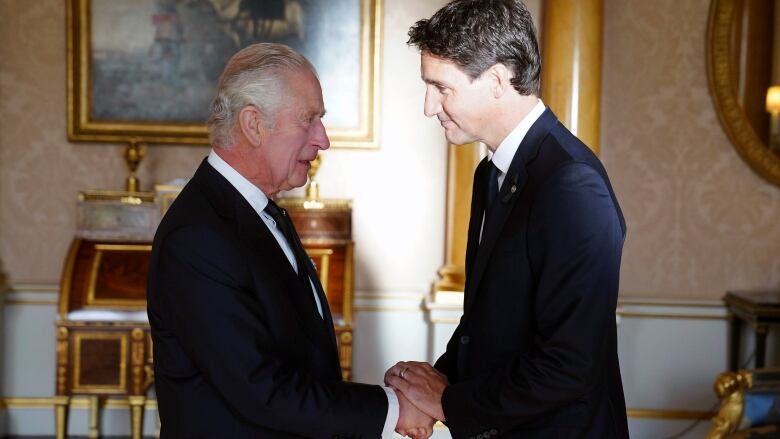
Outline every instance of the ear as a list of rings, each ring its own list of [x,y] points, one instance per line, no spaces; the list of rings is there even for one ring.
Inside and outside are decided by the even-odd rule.
[[[512,86],[510,81],[513,76],[512,72],[503,63],[497,63],[490,67],[486,72],[490,81],[491,90],[495,98],[499,98],[509,91],[514,89]]]
[[[238,116],[238,122],[240,131],[252,146],[256,147],[261,145],[266,130],[262,122],[262,115],[258,109],[258,108],[252,105],[248,105],[240,110]]]

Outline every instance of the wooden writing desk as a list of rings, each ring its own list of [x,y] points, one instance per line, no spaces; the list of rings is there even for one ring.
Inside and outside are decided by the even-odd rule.
[[[142,439],[143,413],[147,390],[153,382],[153,351],[149,325],[146,319],[146,280],[151,252],[151,242],[114,242],[76,238],[72,243],[64,266],[56,327],[57,334],[56,401],[56,434],[58,439],[66,437],[70,399],[75,395],[87,395],[90,399],[90,420],[89,437],[99,437],[98,412],[101,398],[127,397],[131,410],[131,434],[133,439]],[[279,204],[287,209],[307,252],[315,264],[333,316],[343,378],[351,379],[353,332],[353,242],[351,238],[351,203],[342,200],[318,201],[314,204],[294,199],[279,200]]]
[[[131,408],[131,431],[133,439],[141,439],[145,393],[153,381],[152,348],[149,325],[146,319],[146,274],[148,270],[151,247],[149,242],[105,242],[75,238],[72,243],[64,266],[56,327],[56,435],[58,439],[66,437],[70,398],[75,395],[88,395],[90,402],[89,438],[99,437],[98,414],[100,399],[108,397],[126,397]]]

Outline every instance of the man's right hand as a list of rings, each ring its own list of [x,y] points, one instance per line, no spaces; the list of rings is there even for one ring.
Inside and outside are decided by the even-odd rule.
[[[420,410],[405,397],[400,391],[396,391],[399,404],[399,419],[396,427],[396,431],[403,436],[408,436],[414,439],[427,439],[432,435],[433,427],[435,420]]]

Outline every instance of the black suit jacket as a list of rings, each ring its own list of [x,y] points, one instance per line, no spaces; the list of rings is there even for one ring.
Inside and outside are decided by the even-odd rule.
[[[344,438],[379,438],[387,413],[387,398],[381,387],[342,381],[331,317],[319,283],[315,281],[325,313],[325,320],[318,314],[312,292],[300,282],[274,237],[251,206],[229,182],[204,160],[200,167],[167,212],[155,235],[148,281],[148,310],[154,345],[155,386],[162,425],[162,438],[286,438],[301,437]]]
[[[625,406],[618,363],[615,316],[621,255],[626,225],[604,169],[590,150],[564,127],[548,108],[530,129],[516,152],[499,193],[486,216],[481,244],[479,238],[482,223],[487,172],[486,159],[479,165],[475,174],[467,250],[464,316],[435,367],[447,375],[451,383],[445,390],[442,401],[447,424],[455,438],[479,437],[568,438],[624,438],[628,436]]]

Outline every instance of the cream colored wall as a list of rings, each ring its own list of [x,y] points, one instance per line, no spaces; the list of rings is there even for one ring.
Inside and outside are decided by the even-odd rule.
[[[780,190],[763,182],[742,162],[728,142],[716,118],[707,87],[704,48],[708,0],[674,1],[605,0],[602,154],[629,223],[622,275],[622,289],[625,296],[693,298],[719,298],[727,288],[780,287]],[[72,144],[65,141],[65,23],[63,0],[1,0],[0,51],[0,257],[11,284],[58,282],[61,264],[74,229],[76,191],[92,188],[121,188],[125,174],[120,147],[113,145]],[[405,46],[407,27],[418,18],[430,16],[444,1],[385,0],[381,145],[380,151],[327,151],[320,176],[323,196],[354,199],[358,291],[426,292],[443,258],[445,151],[439,124],[423,118],[417,54]],[[151,148],[139,172],[144,185],[191,174],[207,150],[196,146]],[[538,19],[541,0],[528,3]]]
[[[627,296],[719,299],[728,288],[780,288],[780,188],[768,184],[749,169],[730,144],[717,118],[708,89],[705,53],[705,42],[709,0],[676,1],[672,0],[605,0],[604,59],[602,95],[602,155],[628,222],[628,235],[624,253],[621,290]]]
[[[74,231],[76,192],[90,188],[117,189],[123,186],[125,171],[120,146],[71,143],[66,141],[65,70],[65,8],[63,0],[1,0],[0,5],[0,39],[11,43],[0,46],[0,254],[12,283],[58,283],[63,258]],[[385,2],[380,151],[327,150],[320,175],[323,197],[353,198],[357,269],[356,289],[374,291],[426,291],[443,259],[443,237],[446,145],[439,124],[422,116],[423,88],[419,76],[419,55],[405,45],[407,28],[418,18],[431,15],[444,1],[391,0]],[[209,150],[202,147],[150,147],[139,172],[143,186],[191,174]]]

